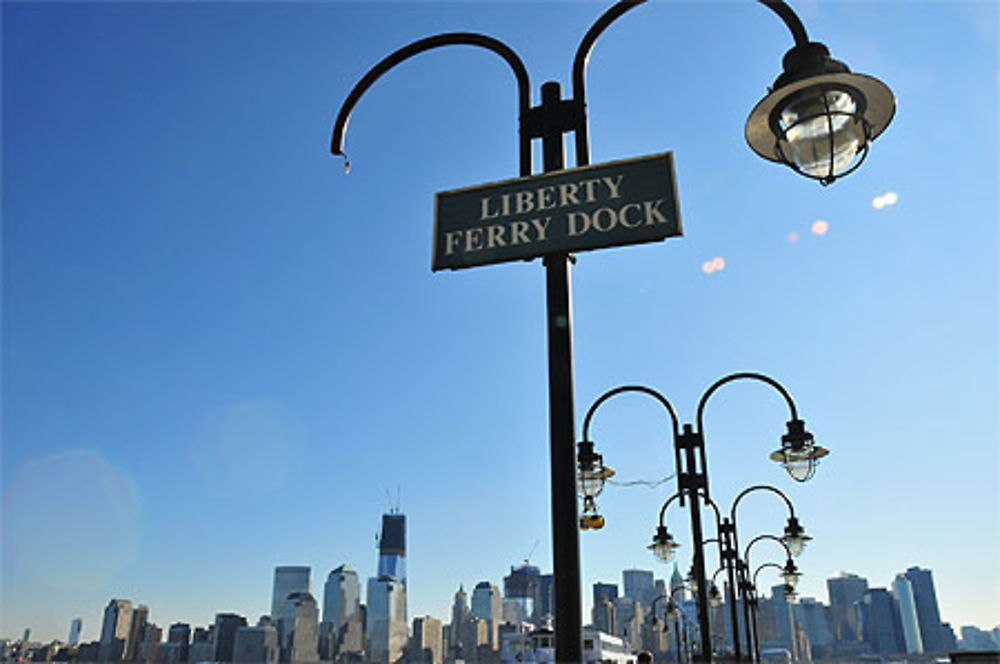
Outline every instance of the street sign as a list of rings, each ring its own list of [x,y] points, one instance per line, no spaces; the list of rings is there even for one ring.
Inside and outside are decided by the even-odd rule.
[[[433,270],[456,269],[515,260],[525,260],[549,254],[576,252],[600,248],[657,241],[682,234],[672,152],[436,193]]]

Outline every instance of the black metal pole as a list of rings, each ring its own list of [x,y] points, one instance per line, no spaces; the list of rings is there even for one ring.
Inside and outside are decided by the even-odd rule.
[[[581,590],[575,458],[575,430],[570,273],[571,257],[565,253],[545,256],[549,366],[550,441],[551,445],[551,488],[555,621],[555,656],[557,664],[578,664],[583,661]],[[538,109],[543,149],[543,163],[545,173],[565,169],[564,118],[560,84],[548,81],[542,87],[542,106]]]
[[[675,446],[679,446],[683,453],[684,469],[679,469],[678,476],[679,490],[685,492],[690,505],[690,514],[693,548],[693,560],[699,592],[696,593],[701,646],[701,654],[694,660],[708,662],[712,661],[712,650],[707,583],[705,567],[702,525],[700,510],[699,489],[707,489],[707,478],[706,469],[702,466],[699,470],[698,461],[705,456],[699,453],[704,449],[700,433],[693,431],[691,425],[685,423],[682,433],[675,437]]]
[[[737,595],[737,583],[735,567],[737,552],[735,537],[735,522],[723,518],[720,535],[724,548],[724,563],[728,579],[727,598],[732,626],[731,632],[733,641],[734,656],[737,661],[741,660],[740,632],[738,618]]]

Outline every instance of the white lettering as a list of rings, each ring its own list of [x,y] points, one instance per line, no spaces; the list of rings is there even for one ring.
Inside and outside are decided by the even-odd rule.
[[[568,227],[568,236],[574,236],[582,234],[589,230],[591,223],[589,216],[584,212],[571,212],[567,215]],[[578,228],[576,222],[578,218],[582,220],[582,228]]]
[[[451,255],[460,241],[463,231],[450,231],[445,234],[446,246],[445,255]]]
[[[642,224],[642,206],[636,203],[630,203],[623,206],[619,212],[619,220],[622,226],[629,228],[636,228]],[[629,222],[627,213],[630,209],[634,209],[638,212],[639,216],[633,223]]]
[[[620,198],[619,188],[624,175],[619,175],[614,179],[607,177],[603,177],[602,180],[608,188],[610,193],[609,197],[613,199]]]
[[[547,227],[551,220],[550,216],[543,219],[537,218],[530,220],[536,231],[538,236],[537,241],[545,241],[546,239]]]
[[[667,223],[668,221],[666,217],[658,210],[658,206],[665,201],[662,199],[657,199],[654,201],[646,201],[643,203],[645,211],[646,221],[646,225],[653,225],[656,223]]]
[[[613,229],[617,222],[617,216],[614,210],[605,206],[595,211],[592,218],[593,227],[597,230],[603,232],[607,232]],[[601,222],[602,214],[608,218],[607,228],[602,227]]]
[[[487,248],[491,249],[495,246],[507,246],[503,236],[504,236],[505,227],[501,225],[491,225],[487,227],[488,234],[487,241]]]
[[[481,250],[483,248],[482,233],[482,228],[474,228],[465,230],[465,251],[468,252]]]

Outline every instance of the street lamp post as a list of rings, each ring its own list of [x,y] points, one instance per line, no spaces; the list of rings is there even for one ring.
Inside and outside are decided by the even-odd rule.
[[[886,128],[894,113],[895,103],[889,88],[875,79],[850,73],[846,66],[830,58],[826,46],[809,40],[802,22],[782,0],[757,0],[779,16],[793,36],[795,46],[784,56],[783,71],[768,96],[758,104],[748,121],[745,132],[749,146],[766,159],[781,162],[826,184],[857,167],[866,156],[871,142]],[[548,346],[548,388],[550,413],[551,499],[555,588],[556,660],[563,663],[580,662],[583,658],[581,635],[582,619],[574,457],[574,401],[570,275],[571,255],[562,252],[545,255]],[[586,33],[575,54],[572,70],[572,97],[564,100],[558,81],[542,84],[540,105],[532,106],[529,75],[520,57],[502,41],[477,33],[443,33],[405,45],[379,62],[358,81],[339,109],[332,132],[331,153],[344,157],[347,170],[350,166],[344,148],[345,133],[352,111],[366,91],[387,72],[407,59],[439,47],[461,45],[484,48],[503,58],[516,78],[518,102],[518,147],[520,176],[532,175],[532,140],[542,142],[544,172],[565,169],[564,134],[574,133],[578,167],[590,164],[585,85],[586,65],[595,42],[614,21],[645,0],[620,0],[603,14]],[[697,443],[686,427],[678,453],[683,452],[687,469],[696,468]],[[790,468],[802,464],[801,449],[791,446],[782,460]],[[703,581],[703,561],[696,562]],[[697,475],[688,472],[689,481],[697,481]],[[700,522],[695,516],[696,526],[700,542]]]
[[[818,459],[826,455],[827,451],[814,443],[812,434],[807,431],[790,394],[783,386],[771,377],[756,372],[737,372],[717,380],[701,395],[696,412],[696,429],[690,424],[681,425],[675,408],[665,396],[653,388],[639,385],[627,385],[611,389],[596,399],[588,410],[583,423],[583,440],[579,443],[578,466],[594,476],[603,466],[603,457],[594,452],[594,444],[590,436],[590,426],[597,409],[612,397],[625,393],[640,393],[652,397],[664,407],[670,417],[677,478],[676,496],[683,508],[686,499],[689,505],[693,563],[703,659],[711,659],[711,641],[701,508],[702,504],[714,505],[710,497],[704,438],[703,413],[709,399],[720,388],[735,381],[746,380],[761,382],[775,389],[784,398],[791,417],[786,425],[787,432],[781,437],[781,448],[770,457],[780,462],[794,479],[804,482],[812,476]],[[668,560],[677,545],[661,522],[668,500],[661,509],[661,521],[650,549],[662,560]],[[739,652],[739,637],[734,639],[734,648]],[[804,462],[808,462],[808,472],[802,473]],[[720,540],[727,544],[720,533]]]

